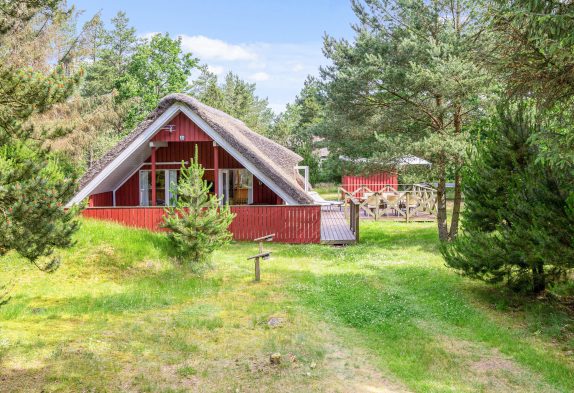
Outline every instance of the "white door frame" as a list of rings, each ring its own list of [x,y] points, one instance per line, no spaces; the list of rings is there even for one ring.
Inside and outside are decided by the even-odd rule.
[[[218,177],[217,182],[218,180],[218,191],[219,195],[217,195],[218,197],[222,196],[220,204],[230,203],[229,202],[229,169],[219,169]],[[227,181],[225,183],[223,179],[224,174]],[[227,189],[227,192],[225,192],[224,187],[228,188]]]
[[[229,203],[229,189],[230,185],[229,181],[230,177],[230,172],[236,170],[246,170],[251,177],[251,186],[248,190],[248,204],[253,204],[253,189],[254,175],[248,169],[244,168],[235,168],[233,169],[220,169],[217,178],[218,184],[218,188],[219,196],[224,196],[221,201],[221,205],[225,202]],[[226,176],[227,184],[224,184],[223,179],[223,173]],[[224,193],[225,187],[227,188],[227,194]],[[227,201],[224,200],[227,199]]]
[[[162,172],[164,173],[164,180],[165,186],[164,190],[165,196],[165,206],[172,206],[171,203],[172,199],[174,196],[171,192],[170,188],[171,182],[171,178],[170,173],[176,172],[176,183],[177,181],[177,172],[180,170],[174,169],[157,169],[155,174]],[[151,188],[151,183],[148,183],[148,187],[147,190],[142,188],[141,180],[141,175],[139,175],[139,206],[146,206],[148,207],[153,206],[149,200],[147,205],[142,205],[142,195],[144,191],[148,192]],[[151,169],[139,169],[137,173],[152,173]]]

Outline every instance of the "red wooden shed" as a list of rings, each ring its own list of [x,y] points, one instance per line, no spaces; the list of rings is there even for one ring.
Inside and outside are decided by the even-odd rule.
[[[348,192],[353,192],[359,188],[364,186],[377,191],[387,186],[392,188],[398,191],[398,174],[395,172],[382,172],[364,176],[347,174],[342,176],[342,185]]]

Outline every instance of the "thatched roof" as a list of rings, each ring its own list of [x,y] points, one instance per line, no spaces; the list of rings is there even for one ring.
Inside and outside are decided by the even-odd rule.
[[[179,103],[186,106],[204,121],[225,141],[240,153],[243,158],[248,161],[285,193],[299,204],[312,204],[312,200],[303,188],[303,180],[294,167],[301,161],[302,157],[271,140],[252,131],[241,121],[221,111],[206,105],[185,94],[172,94],[163,98],[156,109],[128,135],[92,166],[88,170],[80,180],[80,189],[82,189],[113,161],[131,144],[159,117],[174,104]]]

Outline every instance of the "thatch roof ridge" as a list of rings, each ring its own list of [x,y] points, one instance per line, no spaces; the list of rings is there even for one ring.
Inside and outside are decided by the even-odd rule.
[[[128,135],[90,168],[80,181],[80,187],[82,188],[110,163],[128,146],[140,135],[162,114],[175,103],[180,103],[185,105],[193,111],[228,143],[286,193],[298,203],[303,204],[309,204],[313,201],[302,188],[300,176],[296,173],[294,168],[303,158],[288,149],[269,139],[252,131],[241,121],[224,112],[206,105],[194,98],[184,94],[170,94],[162,99],[155,110]]]

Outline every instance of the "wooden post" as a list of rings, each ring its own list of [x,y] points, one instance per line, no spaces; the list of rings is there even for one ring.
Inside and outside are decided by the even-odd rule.
[[[152,147],[151,162],[151,177],[152,197],[151,206],[156,206],[156,147]]]
[[[255,280],[256,282],[260,281],[260,259],[258,256],[255,260]],[[259,254],[263,254],[263,241],[259,241]]]
[[[410,219],[410,191],[407,191],[406,194],[406,222],[409,223]]]
[[[264,236],[253,240],[260,242],[259,243],[259,254],[249,257],[248,260],[254,259],[255,271],[255,282],[260,282],[260,259],[266,260],[269,259],[271,252],[263,252],[263,241],[272,241],[275,235],[275,234]]]
[[[214,192],[216,196],[219,196],[219,156],[218,158],[219,153],[219,149],[217,144],[214,140],[213,145],[213,157],[214,179]]]
[[[357,244],[359,242],[360,222],[360,211],[358,203],[353,206],[353,208],[355,211],[355,238]]]
[[[255,259],[255,281],[258,282],[260,281],[260,259],[261,258],[257,257]]]

